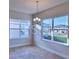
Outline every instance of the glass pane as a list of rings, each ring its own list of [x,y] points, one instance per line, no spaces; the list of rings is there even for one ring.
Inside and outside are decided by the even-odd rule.
[[[21,28],[26,28],[27,30],[30,26],[30,21],[28,20],[24,20],[20,22],[21,26]]]
[[[20,24],[20,20],[18,19],[10,19],[10,23],[19,24]]]
[[[10,39],[15,39],[20,38],[18,39],[25,38],[29,37],[29,30],[31,22],[29,20],[25,20],[15,19],[10,19]],[[27,29],[28,29],[28,30],[27,31]]]
[[[68,35],[68,16],[60,16],[62,17],[58,17],[54,18],[54,40],[59,42],[66,43],[67,43]]]
[[[28,29],[29,27],[30,26],[26,23],[22,23],[21,26],[21,28],[25,28]]]
[[[19,19],[10,19],[10,28],[19,28],[20,23]]]
[[[30,23],[30,21],[28,20],[24,20],[20,22],[21,26],[21,28],[20,32],[21,38],[28,38],[29,36]]]
[[[10,39],[15,39],[19,38],[19,33],[20,35],[19,30],[14,30],[10,29]]]
[[[41,24],[35,24],[34,27],[34,39],[41,39]]]
[[[20,33],[21,38],[28,38],[29,36],[29,30],[27,29],[25,30],[21,30]]]
[[[44,21],[43,19],[42,26],[42,34],[44,39],[52,40],[51,39],[52,37],[51,36],[52,24],[52,19],[45,19]]]
[[[10,24],[10,28],[20,28],[19,24],[11,23]]]
[[[41,26],[37,24],[36,23],[35,28],[37,28],[40,32],[41,30]]]

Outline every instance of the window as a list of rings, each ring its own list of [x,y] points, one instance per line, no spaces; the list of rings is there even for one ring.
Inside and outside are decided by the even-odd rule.
[[[25,39],[29,37],[29,33],[30,25],[30,21],[28,20],[24,20],[14,19],[10,19],[10,39]]]
[[[44,39],[46,39],[51,40],[51,36],[52,24],[52,19],[45,19],[44,21],[43,19],[42,26],[42,34]]]
[[[67,45],[68,41],[68,31],[69,33],[68,27],[69,29],[68,22],[68,16],[66,15],[67,16],[62,16],[48,19],[44,19],[42,22],[42,35],[43,39],[52,40],[57,42],[66,43]]]
[[[54,18],[54,40],[59,42],[66,43],[67,43],[68,39],[68,16],[60,16],[62,17],[58,17]]]
[[[41,39],[41,25],[39,24],[34,24],[34,39]]]

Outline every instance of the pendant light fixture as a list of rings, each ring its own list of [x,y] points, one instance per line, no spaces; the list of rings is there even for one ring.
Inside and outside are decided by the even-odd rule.
[[[37,16],[33,19],[33,21],[38,23],[39,22],[42,20]],[[38,5],[39,1],[36,1],[36,10],[37,14],[39,10],[38,8]]]

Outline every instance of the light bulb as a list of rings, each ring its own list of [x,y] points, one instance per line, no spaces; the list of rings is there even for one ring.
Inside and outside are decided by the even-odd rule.
[[[41,21],[41,19],[37,17],[32,20],[34,21]]]
[[[41,21],[40,17],[38,21]]]
[[[36,17],[36,21],[37,20],[40,18]]]
[[[33,20],[34,21],[36,21],[35,17]]]

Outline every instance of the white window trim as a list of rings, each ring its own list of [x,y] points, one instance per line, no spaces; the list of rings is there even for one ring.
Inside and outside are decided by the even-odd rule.
[[[64,43],[52,40],[48,40],[43,38],[41,39],[48,42],[50,42],[62,45],[67,46],[69,46],[68,43]]]

